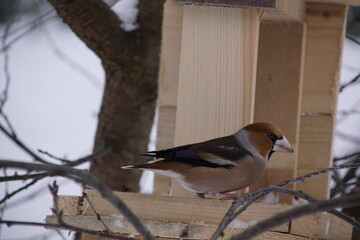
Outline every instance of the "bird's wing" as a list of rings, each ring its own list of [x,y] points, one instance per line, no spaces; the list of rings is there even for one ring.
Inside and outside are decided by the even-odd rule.
[[[203,142],[193,144],[185,145],[165,150],[148,152],[145,156],[149,156],[157,158],[161,158],[165,160],[172,161],[186,162],[194,166],[205,166],[214,168],[221,167],[230,168],[234,166],[236,161],[238,161],[251,154],[238,143],[235,138],[231,135],[226,137],[218,138]]]

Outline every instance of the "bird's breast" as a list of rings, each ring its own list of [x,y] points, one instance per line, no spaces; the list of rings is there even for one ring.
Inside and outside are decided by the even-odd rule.
[[[200,167],[196,167],[189,169],[183,173],[183,177],[181,179],[180,184],[189,189],[192,189],[192,191],[204,193],[211,193],[226,192],[238,190],[246,187],[250,185],[256,181],[263,173],[265,169],[267,161],[263,159],[259,159],[251,157],[248,157],[235,163],[234,167],[230,168],[218,168]]]

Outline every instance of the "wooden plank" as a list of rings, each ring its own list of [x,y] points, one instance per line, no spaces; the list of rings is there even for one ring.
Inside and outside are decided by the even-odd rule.
[[[178,85],[179,71],[180,60],[181,40],[182,33],[183,11],[183,6],[175,3],[171,0],[167,0],[164,5],[164,10],[162,32],[161,51],[160,58],[159,83],[158,95],[157,104],[158,107],[176,107]]]
[[[303,21],[305,13],[304,8],[305,4],[304,1],[284,0],[245,0],[241,1],[235,0],[182,0],[175,0],[176,2],[184,4],[195,4],[205,6],[229,7],[244,8],[256,8],[260,9],[265,10],[264,15],[264,19],[268,20],[287,21]]]
[[[162,149],[174,147],[175,124],[178,83],[180,59],[181,40],[182,30],[183,6],[175,3],[171,0],[167,0],[164,5],[164,11],[162,31],[162,37],[160,61],[158,98],[157,100],[158,112],[158,123],[157,132],[156,149]],[[171,179],[161,175],[155,174],[154,181],[154,185],[153,194],[169,194],[171,187]]]
[[[240,1],[236,0],[220,0],[222,1],[216,0],[174,0],[175,2],[183,4],[194,4],[211,6],[230,7],[254,8],[264,8],[275,9],[277,0],[244,0]]]
[[[107,240],[110,238],[105,238],[105,237],[103,238],[92,235],[86,234],[82,234],[82,238],[80,239],[85,240]],[[120,236],[125,237],[133,238],[141,240],[142,239],[141,236],[137,235],[129,234],[119,234]],[[156,240],[174,240],[174,238],[167,238],[159,237],[155,237]]]
[[[160,150],[161,149],[165,149],[169,148],[174,147],[175,126],[176,112],[176,107],[171,106],[167,107],[163,106],[158,108],[158,121],[157,134],[156,149]],[[170,192],[172,182],[170,178],[159,174],[155,174],[153,194],[163,194],[168,195]]]
[[[320,175],[315,177],[309,178],[302,182],[297,183],[296,188],[296,189],[301,191],[315,198],[325,200],[329,195],[330,183],[331,177],[330,179],[330,174],[322,174]],[[298,176],[302,176],[309,173],[319,170],[320,169],[311,168],[307,168],[309,169],[298,169]]]
[[[311,215],[293,220],[291,226],[291,233],[302,236],[320,239],[335,239],[350,240],[352,236],[352,226],[337,217],[327,213],[320,213],[322,214]]]
[[[332,148],[334,129],[335,113],[339,84],[339,76],[346,19],[347,7],[343,5],[323,4],[307,3],[307,27],[308,25],[303,88],[301,110],[303,112],[300,121],[300,138],[298,156],[298,175],[302,175],[310,172],[328,167],[332,165]],[[297,189],[301,190],[311,195],[320,199],[326,199],[329,195],[329,176],[325,175],[320,177],[310,179],[302,183],[297,183]]]
[[[255,100],[254,121],[259,122],[264,121],[273,123],[281,128],[293,147],[296,153],[298,149],[300,117],[301,92],[303,77],[303,70],[306,30],[305,24],[296,22],[287,23],[276,21],[262,21],[260,25],[259,48],[257,78]],[[267,185],[279,183],[285,179],[294,177],[297,166],[297,154],[279,153],[275,153],[272,157],[269,163],[268,168],[263,177],[250,188],[255,189]],[[282,195],[281,201],[291,202],[290,197],[286,198]]]
[[[206,199],[156,195],[148,195],[132,193],[117,192],[117,194],[139,218],[146,220],[167,221],[181,222],[185,223],[202,222],[217,225],[221,220],[232,203],[232,201]],[[287,210],[289,208],[280,205],[264,204],[257,203],[252,205],[241,215],[236,219],[244,224],[254,221],[261,221],[280,212]],[[105,200],[101,196],[97,191],[91,190],[86,190],[88,196],[98,213],[102,216],[110,216],[119,212]],[[83,211],[83,215],[93,215],[92,210],[85,205],[81,208]],[[289,225],[285,224],[274,229],[274,230],[287,233]]]
[[[83,199],[79,196],[65,196],[59,195],[59,206],[62,206],[61,209],[63,215],[77,215],[79,212],[79,208],[82,204]]]
[[[190,224],[186,223],[165,221],[142,220],[144,224],[157,239],[185,239],[209,239],[215,231],[217,227],[216,225],[211,225],[199,222],[191,223]],[[66,224],[86,229],[89,229],[97,231],[101,231],[105,230],[101,222],[94,216],[64,216],[63,219]],[[138,234],[128,221],[120,216],[114,216],[108,217],[109,216],[102,217],[103,222],[108,226],[110,230],[116,233],[122,233],[121,235],[128,234],[134,236],[138,236]],[[269,231],[251,239],[259,240],[263,239],[276,240],[298,240],[309,239],[306,238],[284,233],[273,232]],[[228,239],[233,235],[245,229],[243,228],[230,228],[225,229],[223,240]],[[57,220],[55,216],[46,216],[46,223],[56,224]],[[90,240],[91,239],[102,239],[89,235],[82,239]]]
[[[276,0],[276,6],[274,10],[265,10],[264,13],[263,19],[265,20],[282,21],[287,21],[285,22],[294,21],[301,22],[304,20],[305,14],[305,2],[302,0]]]
[[[191,143],[231,134],[252,121],[253,117],[253,111],[259,25],[260,12],[253,9],[244,9],[189,5],[184,5],[184,16],[181,53],[178,97],[175,136],[175,145],[179,145]],[[172,194],[181,195],[187,192],[180,187],[173,185]]]
[[[306,2],[313,3],[329,4],[333,4],[350,5],[356,6],[360,5],[360,0],[306,0]]]
[[[323,168],[327,168],[332,166],[332,148],[333,130],[335,126],[334,116],[327,114],[323,114],[319,115],[304,115],[301,117],[300,138],[300,143],[298,155],[300,160],[298,164],[298,169],[306,169],[319,170]]]
[[[347,11],[347,7],[342,5],[320,4],[308,4],[307,13],[307,18],[306,22],[308,27],[304,76],[303,92],[302,111],[312,113],[329,113],[333,114],[336,108],[342,52]]]

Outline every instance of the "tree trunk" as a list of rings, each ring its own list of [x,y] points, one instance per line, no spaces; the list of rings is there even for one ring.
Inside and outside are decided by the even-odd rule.
[[[56,9],[60,16],[86,45],[100,57],[106,74],[106,82],[96,135],[94,147],[94,151],[104,147],[111,147],[111,152],[91,163],[90,171],[103,181],[114,190],[139,191],[138,184],[141,172],[135,171],[123,170],[119,167],[126,165],[144,163],[145,159],[138,155],[147,150],[148,139],[153,120],[157,91],[157,78],[159,66],[159,62],[163,1],[141,0],[139,4],[138,22],[140,26],[137,30],[130,32],[124,32],[120,27],[120,22],[118,18],[102,0],[48,0]]]

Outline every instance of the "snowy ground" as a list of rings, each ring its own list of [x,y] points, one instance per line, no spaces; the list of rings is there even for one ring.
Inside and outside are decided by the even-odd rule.
[[[9,117],[20,138],[34,150],[39,149],[45,150],[57,156],[75,159],[85,155],[91,153],[99,108],[101,100],[104,80],[104,73],[99,60],[61,21],[52,20],[15,43],[11,47],[9,51],[9,68],[11,75],[9,98],[6,104],[5,111]],[[43,222],[45,215],[49,215],[52,202],[46,186],[54,179],[47,179],[42,181],[30,190],[22,193],[15,197],[1,218],[5,219]],[[342,82],[347,82],[360,71],[360,46],[346,39],[344,51],[343,66],[341,76]],[[1,227],[0,239],[40,239],[40,234],[44,234],[44,229],[37,227]],[[24,160],[30,160],[28,156],[22,152],[2,134],[0,134],[0,158]],[[360,107],[360,83],[350,88],[344,90],[339,99],[339,109],[346,110],[354,104]],[[345,119],[341,123],[337,128],[338,132],[353,134],[360,133],[359,114]],[[337,137],[334,151],[337,156],[354,151],[359,146]],[[81,188],[60,178],[60,194],[81,195]],[[4,196],[5,189],[13,190],[24,184],[18,181],[7,185],[0,183],[0,199]],[[3,71],[0,71],[0,91],[5,85],[5,77]],[[4,57],[0,54],[0,70],[4,65]],[[62,239],[52,231],[46,231],[53,235],[52,239]],[[29,193],[40,192],[33,198],[29,198]],[[28,18],[22,22],[29,22]],[[7,174],[13,173],[9,170]]]

